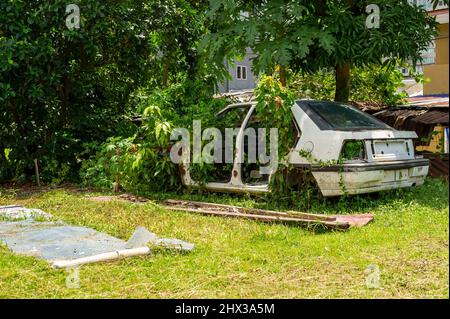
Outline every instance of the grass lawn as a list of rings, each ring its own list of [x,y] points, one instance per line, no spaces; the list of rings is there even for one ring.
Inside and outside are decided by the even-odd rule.
[[[376,220],[365,227],[342,232],[336,231],[316,232],[292,226],[264,224],[252,221],[203,216],[167,211],[152,201],[142,204],[119,200],[103,202],[87,199],[100,193],[62,188],[38,192],[21,189],[0,189],[0,205],[17,204],[41,209],[71,224],[88,226],[128,240],[136,226],[144,226],[160,236],[179,238],[196,244],[195,251],[184,254],[157,250],[152,256],[131,258],[113,263],[87,265],[80,268],[80,289],[66,288],[66,270],[52,270],[46,262],[13,254],[4,246],[0,246],[0,298],[248,298],[449,298],[449,222],[448,183],[429,179],[424,186],[415,188],[355,197],[345,200],[325,200],[311,203],[311,212],[331,214],[373,212]],[[256,198],[215,194],[197,195],[153,194],[151,199],[174,198],[185,198],[234,204],[249,207],[284,208],[282,204],[268,203]],[[367,289],[365,270],[370,265],[378,266],[381,272],[380,288]]]

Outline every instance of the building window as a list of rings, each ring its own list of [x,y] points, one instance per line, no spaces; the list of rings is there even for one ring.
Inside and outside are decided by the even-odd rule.
[[[400,70],[403,76],[405,76],[405,77],[410,75],[409,73],[409,69],[406,67],[401,67]]]
[[[431,0],[408,0],[409,3],[416,6],[421,7],[426,10],[429,11],[431,11],[443,9],[449,7],[443,2],[445,1],[438,1],[436,8],[433,8],[433,1]]]
[[[247,67],[245,66],[237,66],[236,74],[236,78],[239,80],[246,80],[247,78]]]
[[[422,62],[423,65],[430,64],[434,64],[435,62],[435,42],[433,41],[429,47],[421,53],[422,59],[423,59]]]
[[[416,65],[415,70],[416,73],[419,74],[423,74],[423,65]]]

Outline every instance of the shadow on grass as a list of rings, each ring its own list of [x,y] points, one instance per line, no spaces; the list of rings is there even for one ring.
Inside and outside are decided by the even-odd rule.
[[[74,184],[63,184],[55,186],[37,186],[33,184],[13,185],[3,184],[5,185],[0,184],[0,197],[2,196],[9,197],[13,199],[21,200],[25,200],[33,198],[39,199],[46,194],[53,191],[63,191],[73,195],[83,195],[90,193],[107,193],[104,191],[89,187],[84,187]]]
[[[441,179],[427,178],[426,182],[421,186],[366,194],[328,198],[319,198],[315,195],[308,198],[302,196],[287,198],[274,198],[269,195],[263,196],[254,196],[246,194],[215,193],[204,191],[153,193],[144,193],[136,192],[136,194],[152,200],[161,201],[168,199],[179,199],[208,202],[264,209],[284,211],[291,210],[315,213],[336,214],[343,214],[369,212],[382,205],[390,205],[396,202],[409,203],[413,201],[422,206],[438,210],[448,207],[449,184]],[[0,194],[12,199],[25,200],[32,198],[39,198],[52,191],[62,191],[75,196],[83,196],[94,193],[106,195],[113,195],[112,191],[104,191],[92,188],[85,188],[72,184],[65,184],[58,186],[39,187],[31,185],[0,187]]]
[[[447,182],[440,179],[427,178],[425,184],[420,186],[379,192],[366,194],[326,198],[319,198],[313,195],[310,199],[303,196],[288,198],[261,197],[242,194],[225,194],[193,191],[189,194],[173,193],[158,193],[147,195],[152,199],[158,200],[175,199],[179,199],[217,203],[273,210],[292,210],[316,213],[339,214],[345,214],[357,212],[369,212],[382,205],[390,205],[396,202],[400,202],[409,203],[413,201],[422,206],[434,209],[443,209],[448,206],[448,202],[449,186]]]

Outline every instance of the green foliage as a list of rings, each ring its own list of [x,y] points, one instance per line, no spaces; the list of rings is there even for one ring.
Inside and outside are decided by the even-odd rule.
[[[170,160],[168,155],[170,144],[170,134],[174,123],[168,119],[173,119],[173,110],[169,108],[162,108],[158,105],[142,103],[138,106],[143,108],[142,115],[142,125],[132,137],[113,137],[101,146],[95,158],[84,163],[81,175],[85,183],[103,188],[110,188],[114,182],[119,184],[124,190],[139,192],[153,190],[165,190],[170,188],[175,189],[180,186],[177,168]],[[146,103],[151,103],[153,99],[147,99]]]
[[[199,183],[202,188],[205,183],[217,181],[216,176],[217,178],[217,166],[213,163],[205,163],[204,161],[200,160],[199,164],[194,162],[190,163],[189,168],[190,177],[195,181]],[[230,169],[226,173],[231,176],[232,169],[233,167],[231,163],[228,167]]]
[[[340,156],[339,160],[342,161],[358,159],[364,159],[364,149],[365,151],[364,141],[360,140],[352,140],[350,141],[346,141],[343,146]]]
[[[65,22],[67,1],[59,0],[5,0],[0,3],[0,154],[6,149],[10,150],[8,162],[0,156],[0,180],[29,179],[34,173],[33,159],[37,158],[44,182],[57,182],[63,179],[77,179],[80,162],[89,157],[85,144],[100,143],[110,136],[119,135],[128,136],[133,133],[133,128],[126,120],[126,115],[134,110],[135,106],[129,96],[140,87],[164,87],[184,76],[207,78],[205,67],[198,64],[197,40],[204,33],[203,18],[204,3],[179,0],[149,1],[139,0],[79,0],[71,2],[80,6],[81,24],[79,29],[68,30]]]
[[[394,60],[412,61],[414,65],[420,59],[421,52],[427,48],[437,33],[437,23],[434,18],[428,15],[424,8],[412,5],[406,0],[349,1],[345,0],[333,1],[320,0],[316,1],[302,0],[255,0],[251,1],[235,0],[213,0],[208,14],[215,26],[202,42],[202,47],[210,54],[210,58],[218,65],[225,59],[244,54],[246,48],[250,47],[256,55],[254,62],[255,71],[271,72],[278,65],[289,67],[296,72],[301,71],[315,72],[324,68],[335,68],[346,65],[361,66],[372,64],[381,64],[382,59],[388,58],[387,63]],[[380,28],[366,28],[367,14],[365,10],[368,4],[377,4],[380,9]],[[243,16],[243,12],[249,13]]]
[[[9,158],[10,149],[5,149],[2,151],[0,147],[0,180],[6,180],[10,179],[13,174],[12,168],[11,165]]]
[[[272,192],[268,195],[271,201],[295,201],[300,199],[299,196],[310,194],[309,179],[307,182],[307,174],[300,172],[302,176],[298,176],[296,190],[289,182],[289,177],[293,172],[294,168],[288,164],[286,156],[294,145],[294,134],[291,107],[294,102],[295,95],[293,91],[283,88],[279,80],[270,76],[267,76],[260,79],[256,92],[257,101],[256,111],[258,118],[261,122],[261,127],[269,128],[273,127],[278,129],[278,167],[276,172],[271,177],[269,186]]]
[[[419,60],[420,52],[426,48],[435,34],[437,25],[433,18],[428,16],[423,8],[411,5],[405,0],[354,1],[350,6],[348,1],[301,1],[283,0],[261,1],[218,0],[211,3],[210,16],[217,24],[216,32],[211,33],[209,47],[218,55],[222,49],[224,55],[235,52],[231,49],[235,47],[238,51],[250,46],[258,56],[255,64],[258,70],[266,69],[277,64],[285,66],[295,66],[310,70],[316,70],[323,67],[332,67],[350,61],[358,65],[378,62],[384,57]],[[381,21],[380,28],[368,29],[365,24],[367,17],[365,9],[368,4],[377,4],[380,8]],[[250,13],[248,17],[242,17],[242,11]]]
[[[288,66],[296,55],[299,58],[305,58],[310,50],[310,46],[314,44],[326,51],[332,50],[333,40],[329,31],[319,25],[313,15],[315,8],[314,2],[308,1],[260,1],[218,0],[211,2],[209,16],[215,25],[212,31],[204,40],[202,48],[206,47],[211,55],[211,58],[220,64],[224,57],[244,54],[247,47],[251,47],[257,55],[254,61],[255,68],[259,71],[270,71],[276,64]],[[241,12],[249,12],[248,18]]]
[[[111,188],[113,182],[120,182],[127,178],[127,174],[132,165],[132,161],[128,159],[132,157],[126,155],[130,154],[134,156],[136,148],[132,142],[132,138],[128,138],[124,139],[120,137],[116,137],[114,138],[110,138],[106,143],[102,145],[94,163],[87,161],[83,163],[82,175],[84,179],[89,184],[101,188]]]
[[[269,128],[273,127],[278,129],[278,152],[281,161],[288,154],[289,148],[293,147],[294,137],[292,127],[292,116],[291,107],[294,102],[294,94],[287,89],[282,87],[280,82],[271,76],[267,76],[260,79],[258,86],[255,91],[257,99],[256,113],[258,118],[261,123],[261,127]]]
[[[403,86],[403,77],[400,71],[392,65],[383,66],[375,64],[364,66],[351,68],[351,90],[350,101],[356,101],[375,102],[383,105],[392,106],[400,104],[407,95],[403,92],[398,94],[398,89]],[[289,88],[295,92],[297,98],[308,98],[322,100],[333,100],[335,93],[335,76],[332,70],[322,69],[313,73],[301,72],[290,75]]]
[[[336,84],[334,75],[334,71],[330,71],[326,69],[321,69],[316,72],[312,73],[304,72],[291,73],[289,77],[289,88],[296,93],[297,98],[305,98],[317,100],[333,100]]]
[[[117,137],[111,138],[101,146],[95,157],[83,164],[81,176],[85,184],[103,188],[111,188],[113,183],[118,183],[124,190],[137,193],[146,193],[156,191],[178,190],[181,186],[179,169],[171,160],[169,155],[171,146],[174,142],[170,140],[170,134],[175,127],[192,128],[192,119],[202,119],[202,125],[211,124],[215,119],[214,114],[226,104],[224,100],[211,98],[211,91],[206,90],[203,82],[187,81],[171,85],[164,89],[157,89],[150,93],[148,88],[141,89],[131,98],[142,116],[142,124],[138,129],[136,133],[129,137]],[[214,168],[209,164],[193,166],[193,170],[203,179]]]
[[[10,160],[19,172],[29,176],[33,169],[33,159],[38,158],[44,181],[51,181],[51,171],[65,170],[66,164],[75,170],[79,165],[78,155],[83,151],[82,143],[104,138],[111,133],[120,120],[120,110],[126,102],[126,98],[136,82],[143,80],[149,70],[144,60],[153,50],[151,43],[142,40],[138,34],[148,35],[149,29],[137,23],[150,16],[149,10],[131,11],[127,9],[140,5],[138,1],[131,2],[121,1],[110,7],[103,1],[77,1],[82,13],[81,29],[69,30],[65,24],[67,2],[61,0],[43,1],[8,1],[0,2],[0,58],[1,64],[0,71],[0,149],[11,148]],[[120,32],[111,32],[107,30],[120,30]]]
[[[304,72],[300,72],[290,75],[289,80],[289,88],[295,92],[297,98],[307,98],[319,100],[332,100],[334,96],[335,92],[335,80],[334,71],[330,71],[325,69],[321,69],[316,72],[312,73]]]
[[[169,189],[177,189],[180,185],[177,168],[170,160],[167,149],[170,132],[171,124],[159,115],[154,115],[160,111],[158,107],[149,107],[150,109],[146,109],[147,114],[152,114],[137,134],[128,138],[115,137],[110,139],[101,146],[100,150],[94,158],[84,163],[81,173],[82,178],[86,184],[101,188],[111,188],[113,183],[117,183],[123,190],[139,193],[157,190],[162,191]]]
[[[397,93],[397,90],[403,86],[402,82],[404,78],[400,71],[393,66],[386,66],[370,65],[366,67],[357,67],[352,70],[351,87],[351,101],[366,101],[382,103],[383,105],[394,106],[400,104],[406,96],[406,92]]]

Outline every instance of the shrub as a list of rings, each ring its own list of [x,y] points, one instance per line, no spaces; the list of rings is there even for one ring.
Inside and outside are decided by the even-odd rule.
[[[163,90],[159,89],[153,91],[143,88],[133,95],[133,100],[142,117],[142,124],[134,135],[127,137],[117,137],[111,138],[101,146],[96,155],[84,164],[80,174],[82,179],[85,184],[103,188],[110,188],[114,183],[118,183],[124,190],[139,193],[158,191],[178,190],[181,186],[179,168],[170,160],[170,149],[174,141],[170,141],[170,134],[175,127],[191,128],[193,119],[202,119],[202,125],[213,125],[215,120],[214,114],[228,102],[221,99],[213,99],[210,92],[204,89],[204,83],[187,81],[172,85]],[[212,167],[204,165],[200,170],[205,170]]]

